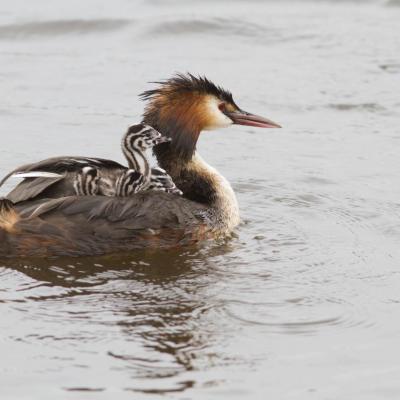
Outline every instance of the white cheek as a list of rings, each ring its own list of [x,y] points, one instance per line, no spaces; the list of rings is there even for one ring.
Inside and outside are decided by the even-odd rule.
[[[209,124],[203,129],[210,130],[226,127],[232,125],[233,121],[219,110],[218,106],[220,102],[215,98],[210,98],[207,103],[208,109],[209,120]]]

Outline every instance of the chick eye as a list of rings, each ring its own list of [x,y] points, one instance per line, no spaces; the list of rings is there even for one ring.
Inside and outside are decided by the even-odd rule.
[[[225,103],[220,103],[218,106],[218,107],[221,112],[225,112],[226,111],[226,107]]]

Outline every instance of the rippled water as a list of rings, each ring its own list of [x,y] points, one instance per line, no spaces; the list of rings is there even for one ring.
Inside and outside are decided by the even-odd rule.
[[[198,151],[232,182],[239,199],[243,221],[234,239],[226,243],[159,253],[138,253],[118,258],[1,261],[0,274],[0,393],[2,399],[96,399],[166,398],[189,399],[398,399],[400,395],[398,338],[400,333],[400,223],[399,146],[400,5],[397,0],[373,2],[232,2],[142,1],[37,1],[30,7],[23,0],[3,2],[0,11],[0,77],[3,95],[0,100],[0,170],[2,175],[16,165],[54,155],[70,154],[99,156],[122,160],[118,142],[127,125],[138,121],[143,107],[136,96],[152,81],[170,76],[175,70],[201,73],[232,90],[240,107],[274,119],[285,127],[278,131],[238,127],[202,135]]]

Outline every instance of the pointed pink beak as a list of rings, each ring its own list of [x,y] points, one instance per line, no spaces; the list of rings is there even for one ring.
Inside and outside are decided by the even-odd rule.
[[[227,112],[226,115],[231,118],[234,124],[250,126],[265,128],[281,128],[280,125],[266,118],[242,111],[238,111],[236,112]]]

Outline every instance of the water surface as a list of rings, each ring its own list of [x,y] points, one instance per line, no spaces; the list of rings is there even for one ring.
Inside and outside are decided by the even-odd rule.
[[[75,259],[1,261],[0,266],[0,393],[2,399],[127,399],[136,398],[219,399],[396,399],[400,397],[398,339],[400,332],[400,223],[399,146],[400,9],[398,1],[361,2],[314,2],[212,1],[198,3],[183,1],[55,2],[43,0],[28,8],[25,1],[4,1],[0,11],[0,78],[3,96],[0,100],[0,170],[2,175],[17,165],[55,155],[92,155],[123,161],[118,145],[126,126],[139,120],[143,107],[136,94],[150,87],[147,82],[169,77],[174,71],[200,73],[230,89],[241,108],[269,117],[285,126],[282,130],[259,130],[242,126],[205,134],[200,138],[199,153],[231,181],[239,200],[243,220],[233,241],[167,252],[137,253],[128,256]]]

